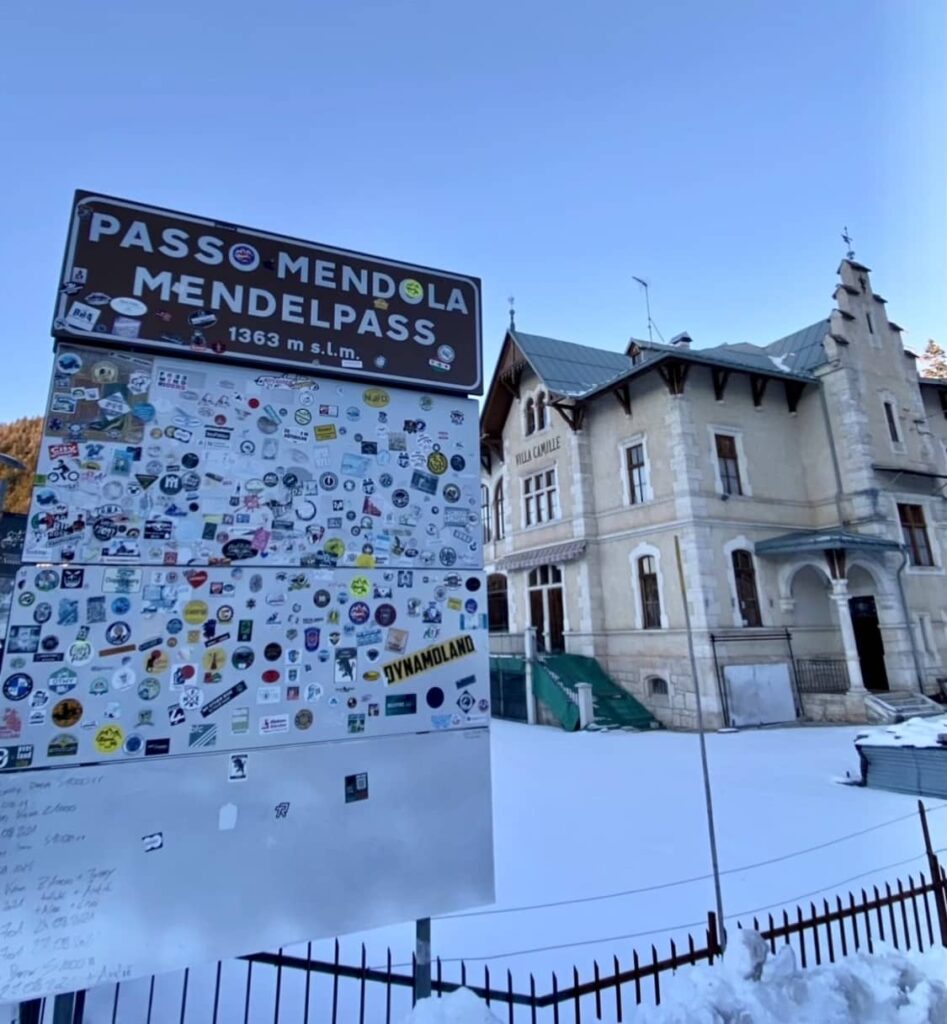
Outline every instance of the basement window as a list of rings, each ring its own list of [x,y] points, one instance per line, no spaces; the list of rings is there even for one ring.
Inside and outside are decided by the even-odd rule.
[[[651,677],[648,681],[648,690],[649,696],[666,702],[669,696],[669,686],[665,679],[658,677]]]

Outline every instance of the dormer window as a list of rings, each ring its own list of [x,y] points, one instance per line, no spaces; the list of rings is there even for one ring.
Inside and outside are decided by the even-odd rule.
[[[632,365],[638,366],[642,362],[643,356],[641,348],[637,344],[633,344],[628,352]]]
[[[533,398],[531,397],[527,399],[525,406],[525,416],[524,433],[528,436],[535,432],[536,428],[536,423],[535,404]]]

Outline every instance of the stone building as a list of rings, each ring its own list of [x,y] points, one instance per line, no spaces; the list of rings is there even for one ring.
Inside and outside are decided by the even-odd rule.
[[[542,649],[593,656],[609,675],[667,725],[693,726],[695,702],[676,549],[679,544],[701,694],[710,724],[753,719],[755,702],[792,701],[796,715],[818,719],[863,721],[866,695],[891,690],[937,692],[947,655],[947,380],[921,379],[881,296],[872,291],[868,268],[848,258],[839,267],[834,307],[826,318],[767,345],[736,344],[700,349],[683,333],[664,345],[633,339],[623,353],[508,330],[482,411],[482,512],[492,631],[516,633],[534,625]],[[772,706],[759,719],[782,720]]]

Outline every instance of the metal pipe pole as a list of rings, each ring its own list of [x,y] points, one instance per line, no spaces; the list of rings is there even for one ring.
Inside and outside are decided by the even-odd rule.
[[[431,997],[431,922],[430,917],[416,920],[416,942],[414,992],[414,1002]]]
[[[705,740],[701,698],[688,602],[679,537],[675,535],[675,553],[683,606],[690,664],[694,686],[707,821],[714,882],[716,908],[718,917],[721,951],[725,950],[727,942],[715,832],[711,789]]]

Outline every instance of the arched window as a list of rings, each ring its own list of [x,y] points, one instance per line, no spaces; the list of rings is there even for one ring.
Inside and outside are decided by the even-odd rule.
[[[669,696],[669,687],[667,681],[660,677],[650,677],[648,680],[648,694],[651,698],[655,698],[659,702],[667,703]]]
[[[504,517],[505,515],[503,482],[501,478],[497,483],[494,491],[493,506],[494,536],[497,541],[502,540],[505,534],[504,525]]]
[[[642,614],[642,628],[647,629],[657,629],[661,627],[661,615],[658,579],[655,558],[649,554],[638,559],[638,577]]]
[[[525,434],[530,435],[535,432],[536,424],[534,400],[531,396],[526,402],[525,407]]]
[[[746,627],[758,627],[762,625],[753,557],[750,551],[743,549],[738,549],[733,551],[731,555],[737,599],[741,618]]]
[[[482,539],[484,544],[491,542],[491,515],[489,490],[486,484],[481,484],[481,509]]]
[[[541,431],[547,426],[547,414],[546,397],[545,393],[541,391],[538,395],[536,401],[536,429]]]

